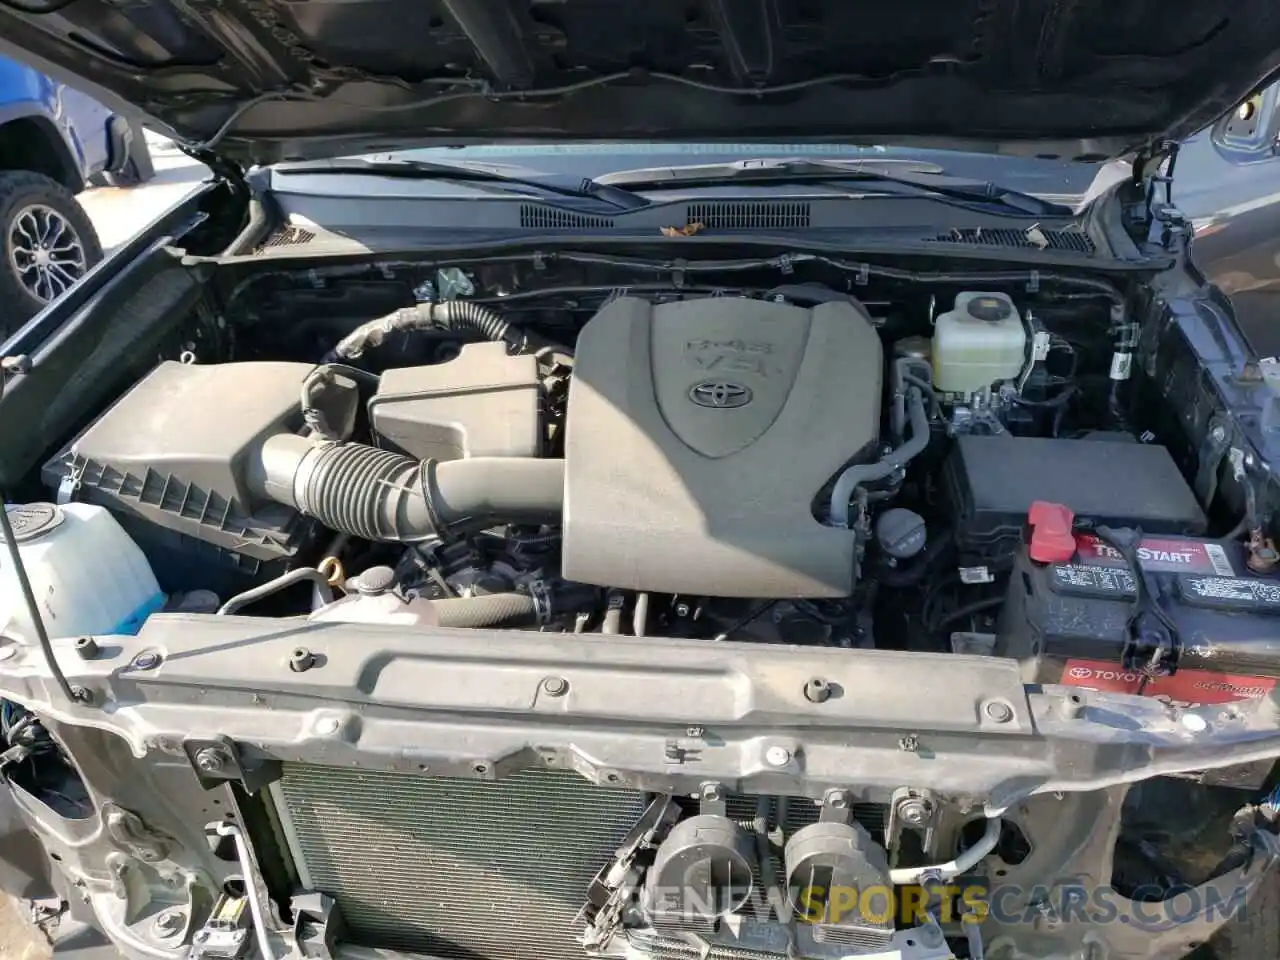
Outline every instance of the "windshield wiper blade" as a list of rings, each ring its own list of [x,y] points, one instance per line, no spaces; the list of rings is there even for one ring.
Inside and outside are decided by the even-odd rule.
[[[1034,216],[1071,216],[1073,211],[1068,207],[991,182],[948,176],[940,165],[923,161],[867,158],[847,160],[815,159],[785,160],[762,159],[720,164],[695,165],[627,171],[601,176],[596,182],[613,186],[653,188],[736,184],[829,183],[856,181],[906,188],[906,192],[892,189],[894,195],[931,196],[980,204],[1004,206]]]
[[[511,173],[485,166],[404,158],[376,158],[355,157],[342,159],[311,161],[279,165],[273,170],[278,175],[322,173],[432,179],[468,183],[486,183],[500,186],[525,187],[538,192],[582,199],[593,199],[623,211],[649,206],[649,199],[624,188],[580,177],[550,173]]]

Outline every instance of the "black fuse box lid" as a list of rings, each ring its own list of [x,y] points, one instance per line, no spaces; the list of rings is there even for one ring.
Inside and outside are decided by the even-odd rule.
[[[955,520],[957,542],[965,558],[993,563],[1017,550],[1030,505],[1038,500],[1065,504],[1080,518],[1114,526],[1139,527],[1145,532],[1196,535],[1206,531],[1207,519],[1187,483],[1165,447],[1118,440],[1066,439],[976,435],[958,437],[945,467],[945,482]]]

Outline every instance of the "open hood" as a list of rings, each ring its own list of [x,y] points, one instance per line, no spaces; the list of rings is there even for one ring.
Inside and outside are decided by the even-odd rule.
[[[130,105],[179,138],[242,164],[431,144],[576,139],[827,141],[914,144],[1075,158],[1115,156],[1190,134],[1234,106],[1280,66],[1280,7],[1272,0],[916,0],[887,5],[878,0],[534,0],[0,0],[0,51],[25,60],[118,107]]]

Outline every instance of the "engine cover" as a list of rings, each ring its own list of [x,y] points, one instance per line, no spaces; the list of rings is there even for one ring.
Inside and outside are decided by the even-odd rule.
[[[882,347],[868,316],[852,303],[827,303],[813,309],[743,298],[710,298],[655,305],[637,298],[621,298],[604,307],[580,332],[568,402],[562,575],[581,582],[647,591],[731,597],[838,597],[850,594],[854,577],[854,533],[820,524],[812,514],[816,494],[846,463],[873,454],[880,419]]]

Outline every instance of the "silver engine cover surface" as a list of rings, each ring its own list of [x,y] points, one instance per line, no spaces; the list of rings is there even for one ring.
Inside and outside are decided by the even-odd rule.
[[[829,303],[810,308],[728,296],[655,305],[637,298],[619,298],[602,309],[579,333],[567,414],[563,576],[580,582],[649,591],[728,597],[842,597],[853,590],[854,532],[825,526],[814,519],[813,504],[819,489],[850,460],[867,457],[877,440],[881,402],[882,346],[868,315],[850,303]]]

